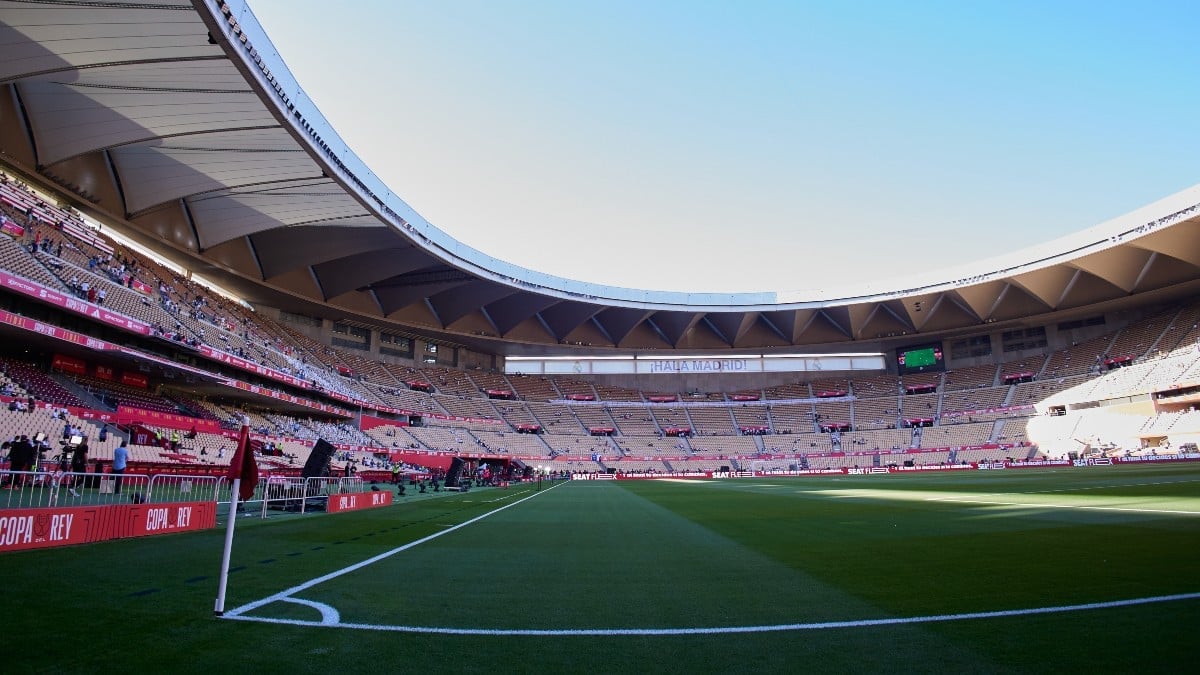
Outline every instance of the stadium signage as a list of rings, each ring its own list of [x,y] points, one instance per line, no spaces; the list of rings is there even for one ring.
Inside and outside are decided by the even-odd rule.
[[[655,360],[649,362],[649,372],[654,373],[714,372],[748,372],[748,359],[694,359],[692,360]]]
[[[1063,459],[1061,460],[1026,460],[1005,462],[1006,468],[1026,468],[1037,467],[1060,466],[1072,466],[1071,460]]]
[[[1157,462],[1186,461],[1200,459],[1200,453],[1180,453],[1171,455],[1143,455],[1139,456],[1135,455],[1118,458],[1114,458],[1119,463],[1144,462]]]
[[[252,372],[273,379],[304,389],[312,389],[310,383],[292,376],[213,348],[202,343],[197,350],[208,359],[234,367],[248,372]]]
[[[87,543],[112,539],[207,529],[216,526],[216,506],[214,502],[183,502],[167,504],[122,504],[94,506],[34,508],[6,510],[0,518],[0,552],[46,548]]]
[[[633,355],[571,358],[549,357],[510,357],[505,360],[505,374],[524,375],[534,373],[543,375],[558,374],[658,374],[707,373],[758,373],[884,370],[886,366],[883,354],[861,353],[843,353],[839,354],[788,354],[721,356],[688,356],[664,357],[660,354],[644,357]]]
[[[380,490],[367,492],[340,494],[330,496],[327,507],[327,512],[341,512],[386,506],[390,506],[393,501],[393,492]]]
[[[148,324],[110,311],[55,290],[10,274],[0,270],[0,285],[41,301],[128,331],[143,335],[150,335],[150,328]]]
[[[118,424],[141,424],[174,429],[195,429],[199,432],[218,434],[222,432],[219,421],[211,419],[204,419],[123,405],[118,405],[116,420]]]
[[[236,380],[225,380],[225,385],[256,394],[285,401],[345,417],[352,417],[351,412],[324,404],[315,402],[271,389]]]
[[[108,351],[120,349],[116,345],[65,329],[0,310],[0,322],[43,335],[86,347],[95,350]]]

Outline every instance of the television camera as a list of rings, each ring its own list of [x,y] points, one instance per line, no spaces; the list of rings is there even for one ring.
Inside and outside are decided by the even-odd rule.
[[[68,439],[60,441],[61,450],[54,458],[57,462],[60,470],[65,472],[70,470],[72,457],[84,443],[84,436],[76,434],[70,436]],[[44,437],[44,434],[38,434]]]

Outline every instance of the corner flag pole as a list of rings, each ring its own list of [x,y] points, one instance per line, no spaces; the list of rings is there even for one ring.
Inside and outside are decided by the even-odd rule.
[[[225,609],[225,602],[230,561],[235,526],[241,479],[234,478],[231,489],[231,499],[220,570],[218,594],[215,603],[214,612],[215,616],[223,616]]]
[[[249,419],[243,416],[243,422],[239,436],[238,445],[230,465],[228,476],[232,481],[230,506],[220,573],[218,595],[215,602],[214,613],[218,616],[223,615],[236,517],[240,494],[244,481],[248,494],[242,499],[248,499],[252,496],[258,481],[257,465],[249,434]]]

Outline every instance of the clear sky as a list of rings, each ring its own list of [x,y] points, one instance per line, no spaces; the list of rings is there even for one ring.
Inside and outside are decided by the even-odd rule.
[[[821,288],[850,278],[876,280],[981,259],[1035,245],[1100,223],[1200,182],[1200,50],[1195,48],[1200,2],[1021,1],[845,3],[678,0],[388,0],[370,1],[250,0],[251,6],[301,85],[355,152],[402,198],[438,228],[481,251],[518,265],[569,278],[634,288],[732,292]]]

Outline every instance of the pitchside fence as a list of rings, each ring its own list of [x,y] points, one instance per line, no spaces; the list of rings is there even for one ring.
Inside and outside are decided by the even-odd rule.
[[[364,492],[364,481],[357,477],[334,478],[328,477],[272,477],[259,484],[255,495],[261,503],[262,517],[267,517],[269,511],[304,512],[326,510],[329,499],[333,495]]]
[[[226,477],[164,474],[146,475],[142,474],[80,473],[57,471],[5,471],[0,471],[0,508],[27,508],[111,505],[134,503],[160,504],[182,502],[211,502],[228,507],[231,501],[231,483]],[[324,511],[331,495],[365,491],[362,478],[294,478],[272,477],[260,482],[249,500],[239,500],[239,510],[265,518],[280,511],[295,512]]]
[[[61,472],[30,472],[0,471],[0,508],[27,508],[89,506],[134,503],[161,503],[217,501],[221,486],[225,481],[224,477],[159,474],[152,476],[137,474],[108,474]]]

